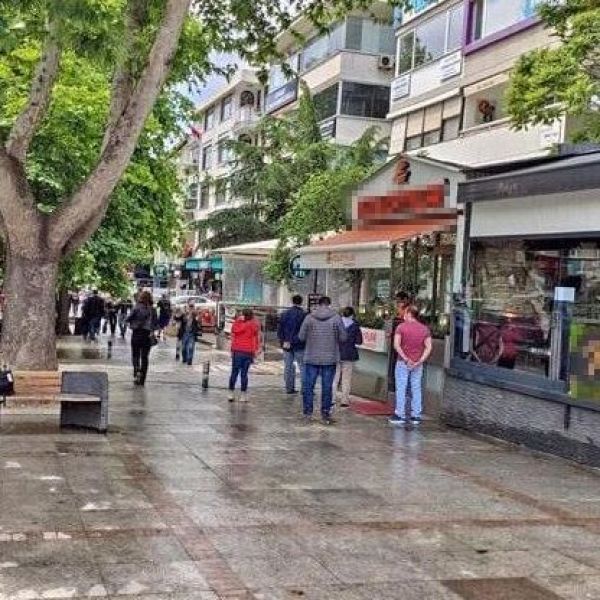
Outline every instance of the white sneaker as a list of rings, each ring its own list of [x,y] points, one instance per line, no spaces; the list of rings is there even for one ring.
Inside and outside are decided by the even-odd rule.
[[[228,401],[230,402],[234,402],[235,400],[235,395],[233,391],[230,391],[228,394]]]
[[[242,403],[247,403],[248,401],[248,397],[246,392],[241,392],[240,395],[239,401]]]

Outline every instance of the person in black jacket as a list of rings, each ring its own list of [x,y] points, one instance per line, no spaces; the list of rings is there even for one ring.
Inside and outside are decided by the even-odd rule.
[[[151,293],[143,290],[138,296],[136,305],[130,314],[127,320],[132,330],[132,338],[131,342],[132,352],[132,359],[134,371],[134,384],[142,386],[145,384],[148,368],[148,362],[149,353],[154,341],[154,333],[158,326],[158,321],[156,311],[152,305],[152,298]]]
[[[181,357],[183,362],[190,366],[193,364],[195,345],[202,333],[201,323],[198,317],[197,312],[193,303],[189,303],[184,314],[178,314],[173,318],[179,325],[177,337],[181,350]],[[179,357],[179,353],[176,353],[176,361]]]
[[[296,362],[298,365],[302,381],[303,366],[303,359],[305,347],[305,343],[300,341],[298,337],[298,333],[303,322],[306,316],[306,312],[302,308],[303,299],[299,294],[292,297],[292,306],[282,313],[278,326],[278,338],[284,353],[284,380],[287,394],[293,394],[297,393],[295,388],[296,374]]]
[[[363,344],[362,331],[355,319],[355,310],[351,307],[345,307],[342,312],[342,320],[346,333],[346,341],[339,342],[340,360],[337,366],[334,382],[334,390],[338,390],[341,381],[340,407],[348,407],[350,404],[350,396],[352,377],[355,362],[359,361],[359,355],[357,347]]]

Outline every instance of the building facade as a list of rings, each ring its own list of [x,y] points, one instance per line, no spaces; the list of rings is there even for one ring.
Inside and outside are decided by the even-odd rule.
[[[386,2],[375,2],[369,12],[355,12],[331,26],[329,33],[320,33],[303,17],[298,18],[287,31],[278,37],[278,50],[287,58],[284,65],[273,65],[270,70],[268,92],[265,102],[265,112],[274,115],[284,114],[295,109],[300,91],[300,81],[304,82],[315,99],[321,119],[321,129],[324,136],[341,145],[349,145],[355,141],[370,127],[377,126],[381,137],[389,137],[390,125],[386,118],[389,108],[390,85],[394,74],[394,37],[392,23],[392,11]],[[298,42],[298,35],[302,37],[303,42]]]
[[[530,50],[556,44],[555,40],[536,15],[537,0],[425,0],[415,4],[415,9],[398,19],[396,53],[396,75],[391,88],[391,105],[389,117],[392,123],[391,153],[426,153],[430,158],[476,168],[496,163],[530,159],[546,154],[553,146],[566,140],[574,124],[564,118],[547,125],[534,126],[520,132],[511,129],[505,98],[510,71],[520,56]]]

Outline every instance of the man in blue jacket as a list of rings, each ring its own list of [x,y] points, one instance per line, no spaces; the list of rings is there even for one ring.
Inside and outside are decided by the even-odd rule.
[[[302,309],[303,298],[299,294],[292,297],[292,307],[288,308],[281,316],[278,327],[278,338],[284,353],[284,361],[285,365],[284,374],[285,387],[288,394],[294,394],[298,392],[295,388],[296,374],[296,362],[302,379],[303,369],[303,359],[305,344],[298,337],[298,333],[303,322],[306,316],[306,312]]]

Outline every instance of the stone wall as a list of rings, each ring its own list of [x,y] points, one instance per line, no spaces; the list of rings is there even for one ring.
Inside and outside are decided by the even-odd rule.
[[[600,466],[600,412],[566,406],[562,404],[457,378],[446,374],[440,419],[447,425],[489,435],[594,466]]]

